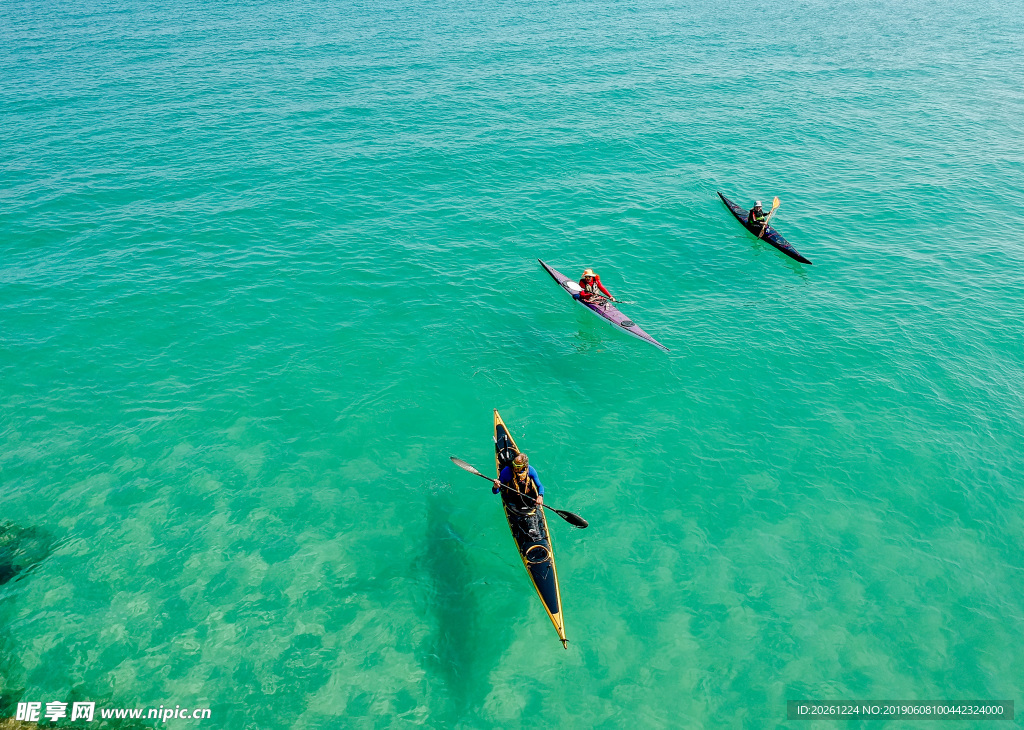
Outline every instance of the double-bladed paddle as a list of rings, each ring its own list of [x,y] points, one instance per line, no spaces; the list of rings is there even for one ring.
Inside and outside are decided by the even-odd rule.
[[[570,524],[578,528],[584,528],[588,527],[588,522],[580,516],[570,512],[553,508],[546,504],[541,503],[541,506],[554,512]],[[463,469],[487,480],[493,484],[497,481],[488,477],[480,472],[471,465],[455,456],[450,457],[454,464]],[[513,493],[537,503],[536,499],[519,491],[511,489],[499,483],[500,488]]]
[[[761,231],[758,235],[758,240],[762,237],[767,229],[768,224],[780,205],[780,201],[777,196],[773,198],[773,203],[771,211],[765,219],[763,223]]]

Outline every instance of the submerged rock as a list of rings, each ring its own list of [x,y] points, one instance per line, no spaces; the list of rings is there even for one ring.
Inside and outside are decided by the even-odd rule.
[[[52,541],[45,532],[35,527],[23,528],[8,520],[1,520],[0,525],[0,586],[26,573],[45,559],[50,553]]]
[[[34,723],[20,721],[13,718],[0,718],[0,730],[38,730],[44,727],[55,727],[48,722],[41,725]],[[151,726],[117,721],[103,720],[101,724],[96,726],[112,730],[153,730]],[[70,730],[77,729],[84,730],[93,723],[76,722],[70,725],[60,725]]]
[[[40,727],[37,724],[18,721],[14,719],[0,719],[0,730],[34,730]]]

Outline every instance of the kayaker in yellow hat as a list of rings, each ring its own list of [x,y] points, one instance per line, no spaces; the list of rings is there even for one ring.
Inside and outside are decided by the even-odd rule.
[[[588,301],[597,294],[602,293],[609,299],[615,299],[602,284],[599,277],[593,270],[588,268],[583,273],[582,277],[579,281],[580,293],[572,295],[583,302]]]

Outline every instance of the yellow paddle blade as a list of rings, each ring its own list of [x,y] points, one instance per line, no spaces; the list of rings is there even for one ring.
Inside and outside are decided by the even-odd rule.
[[[773,200],[772,211],[779,207],[780,203],[780,201],[778,197],[777,196],[773,198]]]

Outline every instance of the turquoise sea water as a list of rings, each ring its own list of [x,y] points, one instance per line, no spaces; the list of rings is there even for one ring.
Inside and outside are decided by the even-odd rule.
[[[210,721],[171,720],[167,726],[232,728],[443,727],[785,727],[786,699],[1024,699],[1023,345],[1024,15],[998,2],[721,2],[237,3],[10,0],[0,5],[0,518],[8,546],[0,581],[0,718],[13,715],[16,702],[91,698],[106,707],[212,707]],[[497,502],[484,482],[454,468],[450,454],[492,471],[491,410],[497,407],[546,483],[548,503],[584,515],[588,531],[551,520],[570,646],[564,652],[524,574]],[[535,262],[540,257],[571,276],[593,266],[632,318],[672,350],[667,354],[616,331],[568,299]],[[714,195],[719,189],[743,205],[780,196],[776,226],[815,265],[801,266],[744,232]]]

